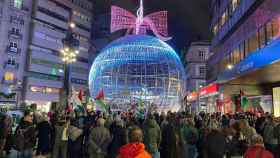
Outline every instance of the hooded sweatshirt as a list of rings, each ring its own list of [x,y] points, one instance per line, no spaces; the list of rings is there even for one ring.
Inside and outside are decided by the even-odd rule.
[[[145,150],[145,145],[142,143],[130,143],[121,147],[119,153],[120,153],[118,157],[116,158],[152,158],[148,152],[146,151]]]

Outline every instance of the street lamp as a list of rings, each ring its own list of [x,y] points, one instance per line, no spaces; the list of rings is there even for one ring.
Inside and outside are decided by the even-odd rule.
[[[68,105],[68,100],[70,92],[71,82],[71,64],[74,62],[76,62],[77,55],[79,54],[79,40],[75,38],[75,33],[74,35],[73,30],[75,27],[75,23],[71,22],[70,24],[69,22],[68,32],[67,30],[66,36],[62,41],[63,45],[63,49],[60,50],[62,60],[64,63],[64,76],[63,89],[61,92],[61,102],[63,106],[67,107]]]

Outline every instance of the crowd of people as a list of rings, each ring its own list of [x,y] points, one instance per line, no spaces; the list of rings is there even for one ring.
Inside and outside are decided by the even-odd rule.
[[[218,113],[210,114],[202,112],[196,115],[185,113],[174,113],[170,112],[160,114],[156,112],[147,114],[144,118],[138,118],[134,113],[114,113],[110,114],[99,112],[90,112],[86,114],[63,114],[56,112],[45,114],[37,114],[27,110],[15,131],[12,131],[11,125],[12,119],[7,115],[1,116],[0,125],[0,157],[8,156],[11,150],[18,150],[18,157],[22,158],[41,157],[64,158],[171,158],[229,158],[233,157],[256,158],[280,158],[280,124],[279,119],[267,114],[259,116],[250,113],[222,114]]]

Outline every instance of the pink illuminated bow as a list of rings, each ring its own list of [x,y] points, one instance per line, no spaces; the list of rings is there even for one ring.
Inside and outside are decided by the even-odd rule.
[[[127,29],[127,33],[131,33],[132,30],[134,32],[132,33],[141,34],[146,34],[147,30],[151,30],[157,37],[164,41],[170,40],[171,38],[172,37],[168,37],[167,18],[167,11],[161,11],[150,14],[144,17],[143,18],[139,27],[139,28],[137,26],[137,20],[139,20],[138,17],[137,17],[128,11],[119,7],[115,6],[112,6],[111,11],[111,33],[119,30],[126,29]],[[136,31],[137,27],[139,30]]]

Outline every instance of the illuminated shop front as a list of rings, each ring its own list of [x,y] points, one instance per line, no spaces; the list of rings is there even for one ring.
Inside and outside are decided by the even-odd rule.
[[[273,112],[278,115],[277,89],[280,85],[280,74],[279,72],[280,60],[280,4],[277,0],[267,0],[260,3],[258,7],[252,8],[252,12],[242,19],[229,31],[218,31],[217,36],[223,34],[228,36],[222,41],[212,41],[215,43],[213,49],[214,55],[209,59],[208,64],[209,65],[208,74],[209,82],[215,82],[222,85],[221,92],[223,95],[224,100],[231,100],[231,103],[236,111],[267,112]],[[242,97],[248,99],[248,105],[241,107],[240,98]]]

